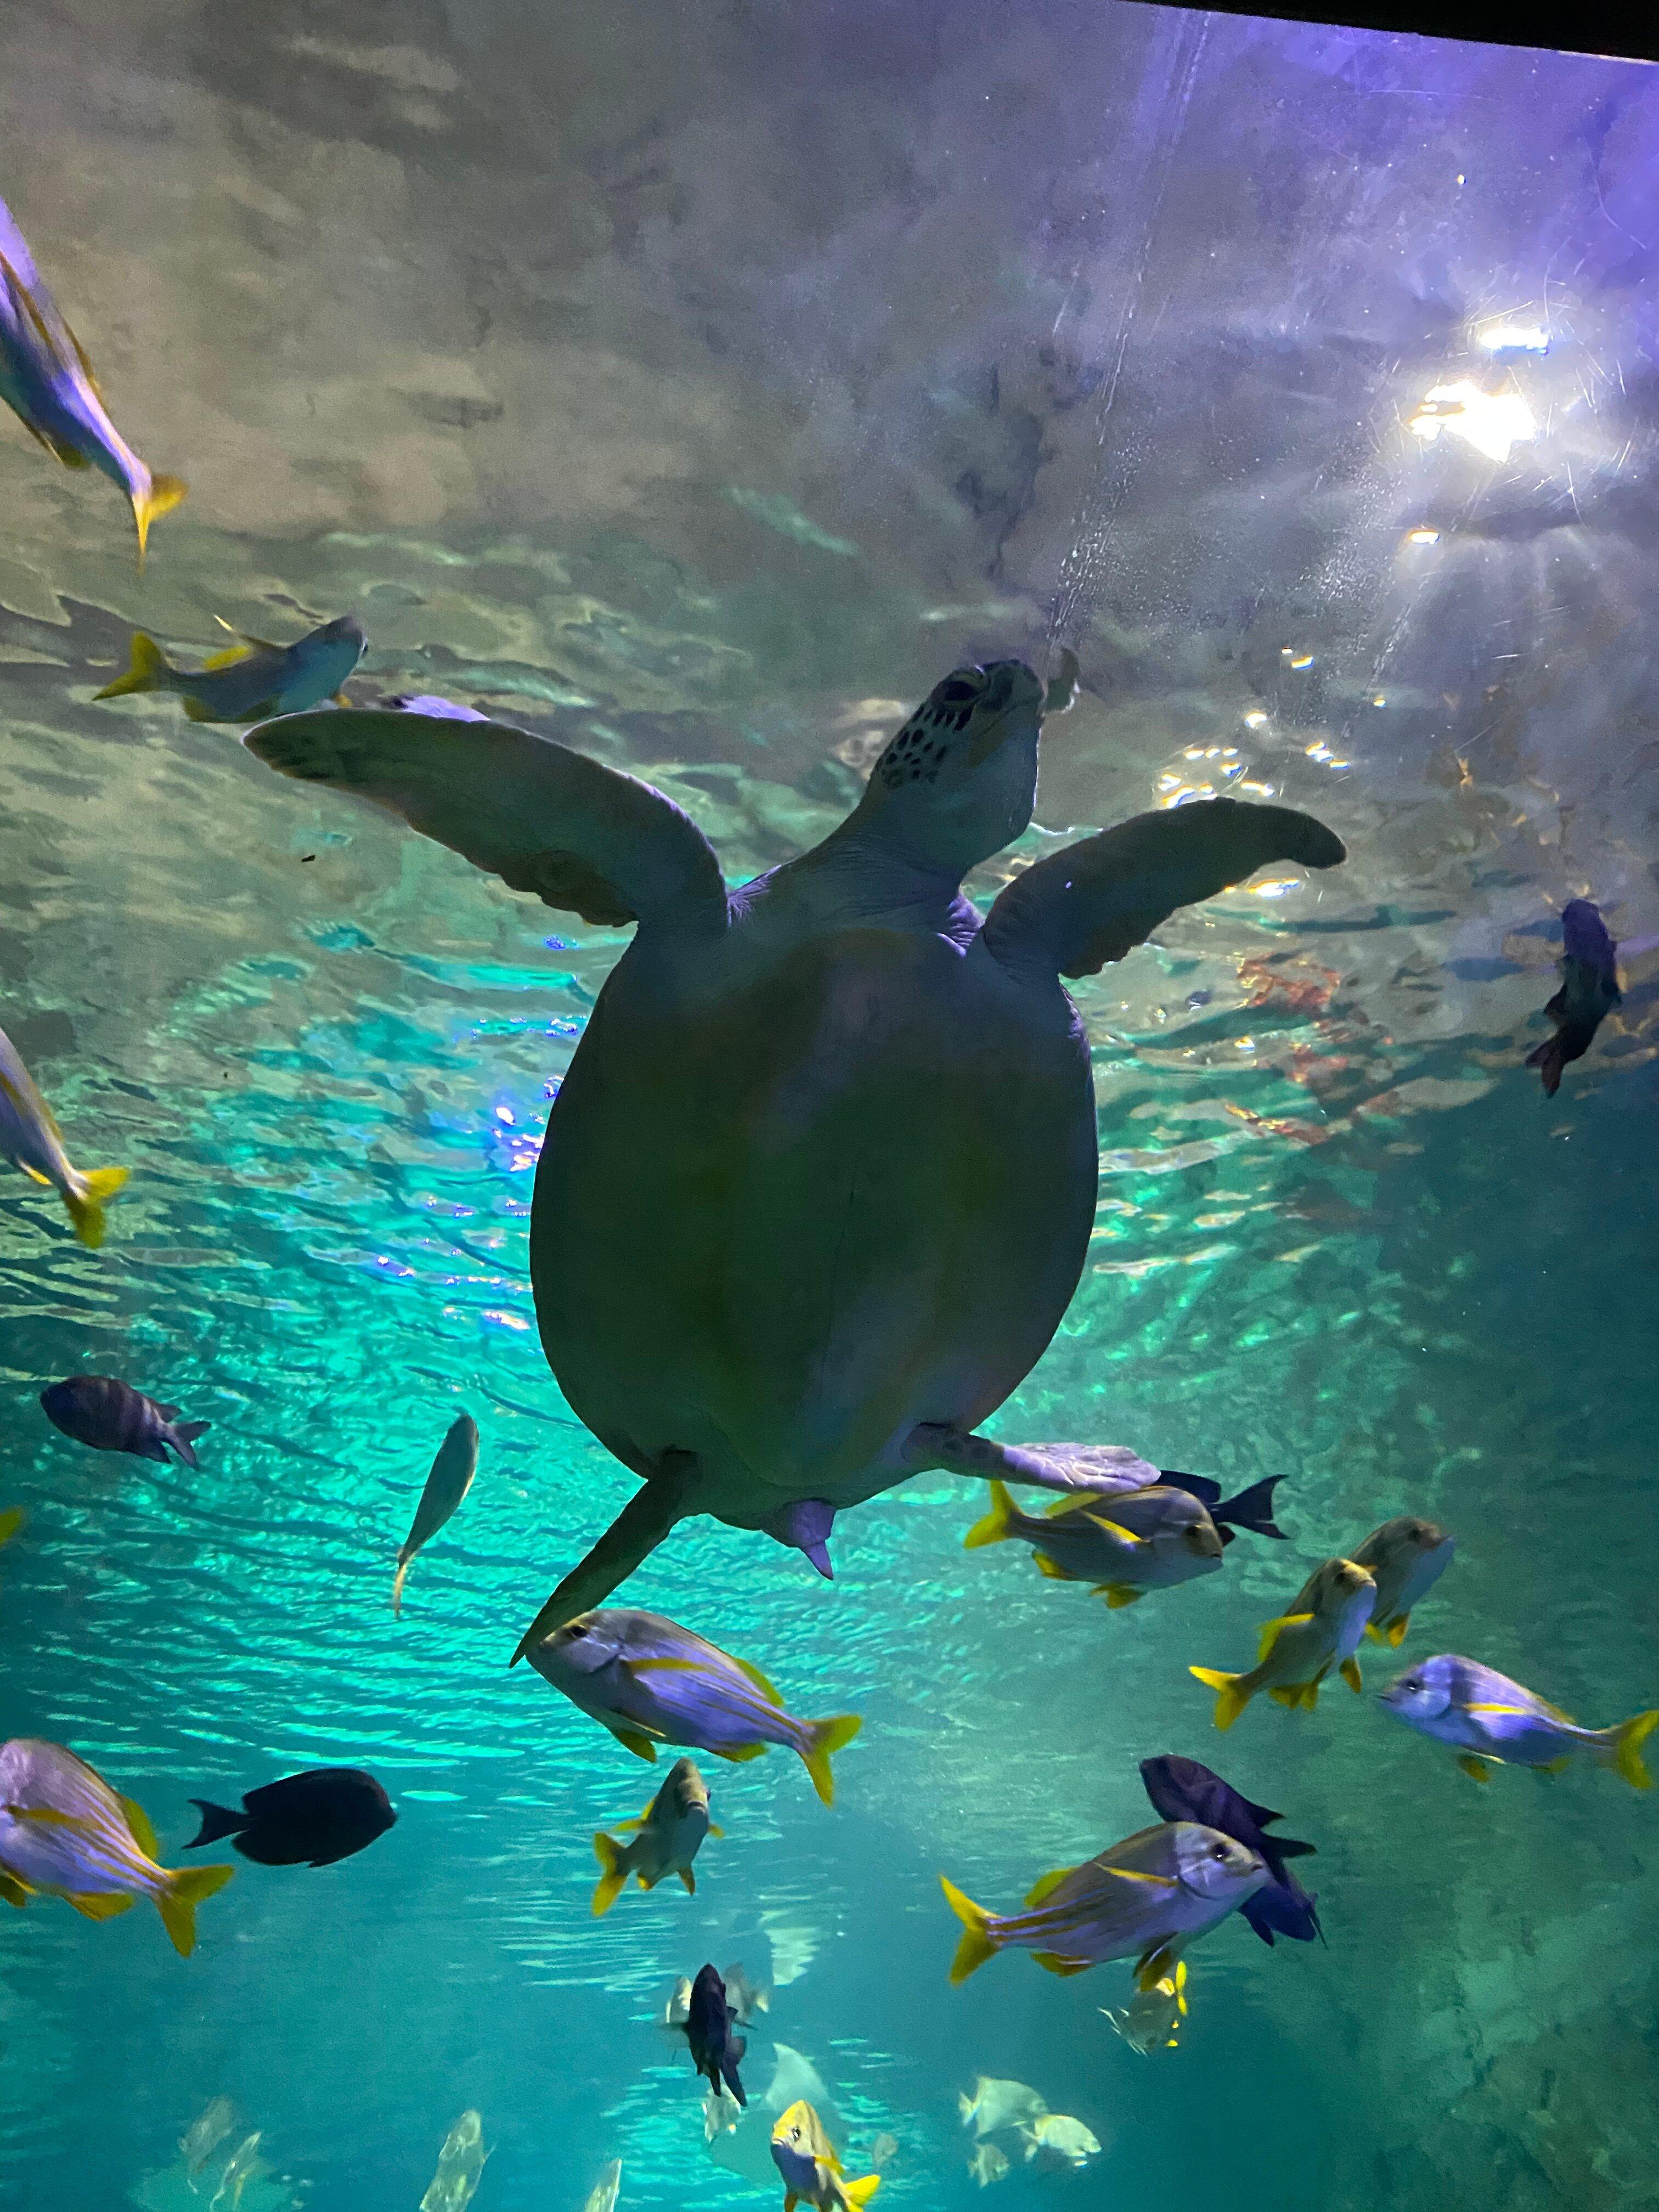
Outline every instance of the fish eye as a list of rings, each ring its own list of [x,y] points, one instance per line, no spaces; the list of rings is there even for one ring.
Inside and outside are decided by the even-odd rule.
[[[1225,1846],[1218,1844],[1212,1847],[1210,1854],[1212,1859],[1218,1862],[1224,1862],[1230,1855]]]
[[[568,1624],[562,1632],[567,1640],[574,1640],[586,1637],[589,1632],[586,1626],[578,1623]]]

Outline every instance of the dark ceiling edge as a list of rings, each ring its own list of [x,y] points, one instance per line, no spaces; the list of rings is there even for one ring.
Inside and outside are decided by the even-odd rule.
[[[1586,58],[1644,62],[1659,61],[1659,9],[1600,4],[1595,0],[1571,8],[1481,4],[1476,0],[1440,0],[1440,4],[1348,7],[1337,15],[1318,7],[1231,5],[1223,0],[1218,8],[1188,8],[1188,12],[1215,12],[1334,27],[1346,27],[1559,52]],[[1186,0],[1132,0],[1132,4],[1184,5]]]

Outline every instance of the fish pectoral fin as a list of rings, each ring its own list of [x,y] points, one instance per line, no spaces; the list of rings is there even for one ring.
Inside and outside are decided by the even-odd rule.
[[[101,1921],[117,1917],[131,1909],[137,1900],[131,1893],[66,1893],[66,1900],[78,1913],[94,1921]]]
[[[1360,1669],[1356,1658],[1351,1656],[1341,1662],[1340,1670],[1344,1680],[1356,1694],[1363,1692],[1363,1681]]]
[[[615,1738],[636,1756],[650,1763],[654,1763],[657,1758],[657,1747],[642,1728],[625,1727],[605,1723]]]
[[[181,696],[181,705],[186,717],[194,722],[202,723],[214,721],[216,718],[210,705],[196,695],[187,693]]]
[[[733,1662],[773,1706],[780,1711],[783,1711],[783,1700],[766,1675],[757,1667],[735,1655],[726,1655],[732,1657]]]
[[[252,656],[253,647],[249,644],[243,642],[220,649],[204,658],[200,672],[209,672],[241,663]]]
[[[709,1747],[714,1755],[730,1763],[746,1763],[764,1756],[769,1746],[758,1742],[735,1747],[721,1749]]]
[[[1071,1581],[1076,1578],[1049,1554],[1041,1550],[1034,1550],[1033,1559],[1040,1571],[1047,1578]]]
[[[1040,1876],[1024,1901],[1028,1907],[1037,1905],[1045,1899],[1075,1869],[1068,1867],[1051,1870]]]
[[[1310,1711],[1316,1710],[1320,1688],[1322,1679],[1322,1675],[1302,1686],[1300,1702],[1303,1709]]]
[[[711,1821],[708,1826],[708,1833],[709,1837],[718,1839],[725,1839],[726,1832],[722,1826]]]
[[[1264,1663],[1276,1644],[1281,1632],[1288,1628],[1310,1624],[1315,1617],[1310,1612],[1277,1618],[1262,1624],[1260,1632],[1261,1638],[1258,1652],[1258,1665]]]
[[[1104,1595],[1109,1609],[1121,1609],[1139,1601],[1147,1594],[1143,1589],[1123,1583],[1097,1585],[1097,1593]]]
[[[1031,1954],[1035,1962],[1047,1972],[1063,1978],[1075,1975],[1089,1970],[1093,1961],[1072,1958],[1056,1953],[1043,1951]]]
[[[1397,1648],[1403,1641],[1407,1634],[1409,1622],[1409,1613],[1402,1613],[1389,1625],[1386,1632],[1388,1642],[1391,1647]]]
[[[34,1167],[19,1161],[18,1165],[27,1178],[40,1187],[52,1188],[51,1178]]]
[[[1474,1780],[1484,1784],[1490,1781],[1493,1763],[1471,1753],[1462,1753],[1456,1759],[1457,1765]]]
[[[1571,1754],[1565,1753],[1553,1760],[1540,1764],[1534,1771],[1541,1775],[1556,1775],[1567,1770],[1572,1763]]]
[[[696,1887],[693,1870],[688,1866],[683,1866],[678,1869],[679,1877],[687,1893],[695,1895]]]
[[[29,1885],[7,1872],[0,1869],[0,1898],[16,1909],[21,1910],[26,1907],[29,1896],[33,1893]]]

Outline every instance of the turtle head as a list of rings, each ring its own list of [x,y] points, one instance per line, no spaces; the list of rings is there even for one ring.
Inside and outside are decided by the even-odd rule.
[[[1043,686],[1024,662],[1007,659],[957,667],[936,685],[879,755],[854,822],[921,866],[960,876],[1017,838],[1030,823],[1035,803],[1039,731],[1048,698]]]

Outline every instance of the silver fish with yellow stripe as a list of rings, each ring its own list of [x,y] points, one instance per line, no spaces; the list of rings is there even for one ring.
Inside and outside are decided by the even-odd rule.
[[[1371,1640],[1397,1648],[1407,1634],[1411,1611],[1444,1572],[1455,1553],[1455,1540],[1435,1522],[1413,1516],[1401,1516],[1384,1522],[1349,1554],[1371,1574],[1376,1585],[1376,1598],[1364,1633]]]
[[[366,633],[349,614],[319,626],[287,647],[242,633],[234,633],[239,641],[209,656],[199,671],[190,672],[173,665],[155,640],[142,630],[132,634],[129,670],[93,695],[99,701],[158,691],[178,694],[186,716],[195,722],[248,724],[315,707],[339,692],[366,650]]]
[[[1042,1574],[1052,1579],[1090,1582],[1114,1610],[1135,1602],[1151,1589],[1170,1588],[1219,1569],[1224,1554],[1222,1536],[1206,1506],[1185,1490],[1158,1485],[1141,1486],[1108,1498],[1088,1493],[1061,1498],[1038,1516],[1022,1511],[1004,1484],[991,1480],[991,1511],[968,1531],[963,1548],[976,1549],[1013,1539],[1029,1544]]]
[[[1179,1950],[1224,1919],[1269,1879],[1262,1857],[1220,1832],[1194,1822],[1168,1822],[1135,1832],[1082,1865],[1047,1873],[1032,1887],[1023,1912],[999,1917],[974,1903],[941,1875],[945,1895],[963,1927],[949,1978],[957,1986],[1002,1948],[1028,1948],[1044,1969],[1065,1977],[1119,1957],[1137,1959],[1137,1984],[1146,1990],[1172,1972]]]
[[[635,1832],[625,1845],[602,1831],[593,1836],[594,1850],[603,1870],[591,1904],[593,1915],[600,1917],[611,1908],[632,1874],[647,1892],[670,1873],[677,1873],[688,1894],[696,1892],[692,1863],[706,1838],[724,1833],[709,1818],[709,1792],[698,1769],[689,1757],[677,1760],[665,1782],[640,1818],[617,1825]],[[734,2015],[743,2018],[738,2006],[732,2006]]]
[[[1188,1672],[1218,1693],[1214,1724],[1227,1730],[1255,1695],[1265,1689],[1275,1701],[1291,1709],[1314,1710],[1322,1682],[1334,1668],[1357,1694],[1364,1687],[1355,1654],[1372,1613],[1376,1595],[1376,1581],[1367,1569],[1346,1558],[1334,1557],[1314,1571],[1285,1613],[1262,1625],[1256,1667],[1239,1674],[1193,1665]]]
[[[1585,1728],[1525,1686],[1491,1668],[1457,1655],[1443,1654],[1424,1660],[1401,1675],[1381,1695],[1381,1701],[1407,1726],[1458,1751],[1458,1765],[1476,1781],[1486,1782],[1497,1764],[1517,1765],[1547,1772],[1559,1771],[1579,1754],[1614,1770],[1635,1789],[1648,1790],[1653,1784],[1641,1756],[1641,1746],[1659,1724],[1659,1710],[1648,1710],[1601,1730]]]
[[[635,1755],[654,1761],[659,1742],[684,1745],[738,1763],[761,1757],[770,1744],[790,1747],[800,1756],[823,1802],[832,1804],[834,1793],[829,1756],[854,1740],[862,1723],[852,1714],[813,1722],[793,1717],[764,1674],[663,1615],[620,1608],[592,1611],[559,1626],[526,1654],[544,1679],[606,1728]]]
[[[0,1030],[0,1152],[34,1182],[58,1190],[80,1241],[93,1249],[100,1246],[105,1232],[104,1204],[127,1182],[129,1171],[122,1166],[82,1171],[70,1164],[58,1124],[11,1041]]]
[[[101,1921],[126,1911],[140,1895],[154,1900],[175,1950],[188,1957],[195,1945],[195,1906],[228,1883],[235,1869],[224,1864],[172,1871],[157,1863],[157,1839],[141,1806],[114,1793],[94,1769],[64,1747],[42,1740],[17,1738],[0,1747],[0,1897],[20,1909],[36,1893],[60,1896],[88,1918]]]

